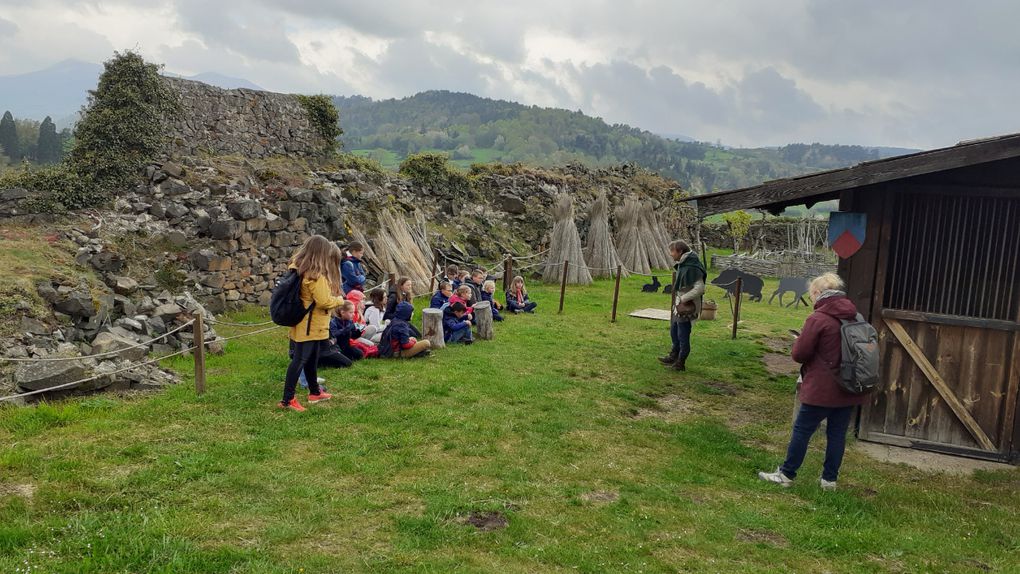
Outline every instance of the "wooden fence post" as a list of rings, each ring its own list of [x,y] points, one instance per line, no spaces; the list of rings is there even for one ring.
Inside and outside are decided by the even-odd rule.
[[[736,281],[735,303],[733,317],[732,334],[731,338],[736,340],[740,313],[742,290],[742,278],[738,277]]]
[[[429,292],[430,294],[435,292],[436,282],[438,277],[443,275],[444,270],[439,261],[439,250],[437,248],[433,250],[434,265],[433,263],[433,275],[430,281],[430,285]]]
[[[486,301],[481,301],[473,305],[475,322],[477,327],[478,338],[482,340],[492,340],[494,337],[492,309],[490,303]]]
[[[440,309],[428,308],[422,309],[422,334],[431,344],[431,349],[445,348],[445,343],[443,321],[443,313]]]
[[[569,265],[569,260],[564,260],[563,265],[561,284],[561,288],[559,304],[559,309],[558,313],[562,314],[564,306],[565,287],[566,287],[568,269]]]
[[[206,386],[205,348],[203,319],[200,311],[195,317],[193,325],[193,337],[195,348],[194,358],[195,368],[195,382],[196,394],[201,395],[205,393]]]
[[[504,294],[509,288],[509,283],[513,270],[513,259],[510,254],[506,254],[504,262],[503,284],[503,288]]]
[[[619,292],[622,272],[622,265],[618,265],[616,270],[616,274],[614,292],[612,310],[612,315],[611,322],[615,323],[617,314]]]

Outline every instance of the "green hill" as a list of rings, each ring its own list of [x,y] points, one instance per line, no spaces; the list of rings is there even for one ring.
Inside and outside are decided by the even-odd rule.
[[[405,155],[427,150],[448,151],[455,162],[464,168],[475,162],[520,162],[542,165],[557,165],[575,161],[593,165],[635,163],[675,179],[694,193],[754,185],[762,181],[855,164],[908,151],[845,145],[793,144],[778,148],[734,149],[706,143],[667,139],[651,132],[621,124],[612,125],[578,111],[532,106],[447,91],[430,91],[399,99],[377,100],[361,96],[335,98],[345,133],[343,139],[345,148],[359,154],[371,156],[387,167],[395,167]]]

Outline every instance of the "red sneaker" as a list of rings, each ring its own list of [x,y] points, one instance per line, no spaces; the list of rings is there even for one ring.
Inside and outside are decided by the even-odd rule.
[[[282,401],[278,403],[278,407],[284,409],[293,410],[299,412],[304,412],[306,409],[294,398],[288,403],[283,403]]]
[[[308,397],[308,403],[317,403],[323,401],[329,400],[332,396],[332,395],[321,390],[320,393],[316,395],[310,394]]]

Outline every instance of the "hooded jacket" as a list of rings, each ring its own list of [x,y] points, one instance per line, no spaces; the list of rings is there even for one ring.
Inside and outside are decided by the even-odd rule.
[[[350,255],[341,263],[342,287],[345,293],[356,289],[361,291],[366,280],[365,274],[362,268],[360,259]]]
[[[392,356],[396,354],[402,349],[410,349],[416,342],[413,335],[416,331],[409,322],[413,314],[414,309],[411,303],[403,301],[396,305],[393,318],[383,333],[378,347],[381,356]]]
[[[824,407],[842,407],[860,405],[869,400],[869,395],[856,395],[843,391],[838,382],[838,371],[842,358],[841,320],[853,320],[858,312],[854,304],[842,291],[825,291],[815,304],[813,313],[807,318],[800,334],[794,343],[791,354],[793,360],[801,364],[802,381],[798,397],[803,404]]]

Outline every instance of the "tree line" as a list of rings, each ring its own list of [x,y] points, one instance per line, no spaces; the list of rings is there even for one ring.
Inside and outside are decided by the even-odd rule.
[[[26,161],[41,164],[57,164],[64,158],[65,150],[71,139],[71,131],[66,128],[58,132],[52,118],[48,116],[41,122],[32,119],[16,118],[7,110],[0,119],[0,166]]]

